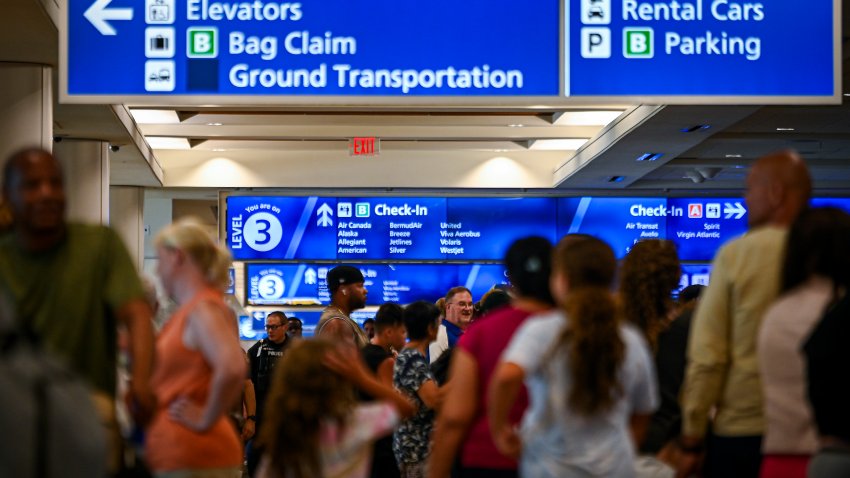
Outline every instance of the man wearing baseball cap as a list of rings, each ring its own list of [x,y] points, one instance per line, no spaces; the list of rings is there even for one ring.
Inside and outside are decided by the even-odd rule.
[[[327,277],[328,286],[331,297],[331,304],[323,311],[316,329],[315,336],[333,340],[351,341],[360,349],[369,343],[365,335],[356,322],[349,317],[352,311],[365,307],[366,302],[367,290],[364,286],[364,277],[358,268],[343,265],[335,267],[328,272]]]

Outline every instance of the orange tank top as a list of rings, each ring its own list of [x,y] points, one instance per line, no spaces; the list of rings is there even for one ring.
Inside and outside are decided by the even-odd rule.
[[[199,405],[204,405],[209,394],[213,370],[199,351],[188,349],[183,342],[184,331],[191,311],[200,301],[211,301],[226,309],[220,291],[206,290],[200,292],[191,300],[179,308],[161,331],[156,341],[156,358],[152,379],[152,387],[157,400],[157,410],[146,434],[146,461],[153,471],[239,467],[242,462],[241,442],[231,421],[225,416],[220,417],[210,429],[203,433],[198,433],[171,419],[168,413],[169,404],[181,396],[186,396]]]

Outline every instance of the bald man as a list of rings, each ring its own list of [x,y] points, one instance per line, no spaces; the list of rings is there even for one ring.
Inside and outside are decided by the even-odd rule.
[[[13,154],[4,165],[2,198],[13,216],[12,232],[0,237],[0,290],[14,306],[18,326],[37,338],[46,349],[61,358],[90,383],[95,401],[114,445],[110,470],[117,466],[118,440],[115,416],[117,325],[124,325],[129,333],[133,372],[131,391],[138,420],[153,409],[154,401],[149,382],[153,360],[153,332],[151,313],[139,276],[121,239],[110,229],[104,226],[67,223],[65,217],[65,192],[61,167],[51,153],[40,149],[26,149]]]
[[[811,179],[805,163],[796,152],[784,151],[760,158],[753,166],[747,178],[745,199],[748,209],[749,233],[721,247],[714,260],[710,285],[703,294],[691,328],[688,352],[688,364],[682,399],[683,423],[681,446],[686,456],[680,463],[679,476],[689,476],[695,469],[705,445],[707,451],[703,473],[705,477],[758,477],[761,460],[761,441],[764,425],[761,387],[756,356],[756,338],[764,312],[779,293],[782,259],[788,227],[808,204],[811,192]]]

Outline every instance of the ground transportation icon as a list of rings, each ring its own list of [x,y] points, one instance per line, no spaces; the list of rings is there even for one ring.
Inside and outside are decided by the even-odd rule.
[[[150,73],[149,80],[152,82],[161,82],[159,81],[165,82],[169,81],[171,77],[171,72],[166,69],[161,69],[157,72]]]

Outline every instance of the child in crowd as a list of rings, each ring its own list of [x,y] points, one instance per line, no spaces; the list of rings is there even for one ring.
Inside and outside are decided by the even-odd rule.
[[[617,262],[613,252],[607,244],[593,237],[571,235],[564,238],[556,248],[553,259],[551,290],[561,310],[532,318],[522,325],[511,341],[492,379],[488,399],[491,432],[497,448],[507,456],[520,456],[520,475],[547,478],[606,476],[626,478],[635,476],[634,462],[636,442],[640,442],[652,413],[658,404],[658,395],[649,348],[641,333],[632,326],[622,324],[617,304],[610,289],[616,272]],[[530,405],[523,419],[521,439],[507,417],[524,380],[529,391]]]
[[[414,407],[391,387],[376,380],[363,363],[355,347],[337,346],[319,339],[297,342],[276,369],[274,385],[267,400],[265,422],[259,438],[266,451],[256,478],[311,478],[315,477],[362,478],[369,476],[372,447],[375,440],[392,432],[400,418],[413,415]],[[376,402],[358,403],[355,387],[375,398]]]
[[[394,435],[393,449],[403,478],[419,478],[425,476],[425,464],[430,451],[430,442],[435,412],[439,405],[439,388],[430,370],[426,354],[429,344],[436,339],[439,324],[440,312],[436,305],[421,300],[406,306],[403,316],[409,339],[408,343],[398,356],[394,367],[393,382],[396,388],[413,401],[418,409],[415,415],[402,423]]]

